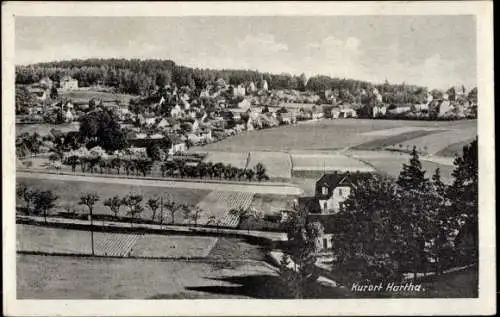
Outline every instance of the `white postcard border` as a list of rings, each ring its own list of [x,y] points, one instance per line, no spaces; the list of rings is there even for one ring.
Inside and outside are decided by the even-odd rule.
[[[2,130],[3,234],[4,315],[12,316],[43,316],[52,315],[75,316],[145,316],[176,315],[180,316],[209,315],[231,316],[242,315],[252,316],[267,315],[466,315],[472,314],[481,315],[494,314],[496,310],[495,215],[494,143],[493,50],[493,25],[492,2],[482,1],[440,2],[364,2],[360,3],[302,2],[277,2],[271,3],[255,2],[223,3],[219,2],[205,3],[180,2],[174,3],[143,3],[27,2],[11,2],[4,4],[2,12],[2,103]],[[479,158],[480,245],[479,286],[479,299],[363,299],[317,300],[16,300],[15,207],[15,179],[14,74],[14,16],[140,16],[225,15],[248,16],[293,15],[452,15],[471,14],[476,16],[477,26],[477,52],[478,96],[480,108],[478,112]]]

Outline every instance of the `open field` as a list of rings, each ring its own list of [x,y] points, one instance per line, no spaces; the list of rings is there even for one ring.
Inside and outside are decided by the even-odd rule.
[[[182,258],[193,257],[198,258],[207,257],[219,238],[206,236],[165,235],[143,234],[129,234],[117,233],[95,232],[94,237],[95,254],[102,256],[118,256],[125,257],[129,255],[134,257],[171,258]],[[17,224],[16,228],[17,242],[17,251],[24,251],[48,253],[77,254],[87,255],[91,254],[91,241],[89,231],[52,228],[33,225],[25,225]]]
[[[171,236],[149,235],[144,235],[137,242],[131,250],[131,255],[139,257],[207,257],[218,240],[216,237],[200,236]]]
[[[250,152],[250,159],[248,165],[249,168],[254,168],[258,163],[262,163],[266,168],[268,176],[272,178],[278,178],[287,179],[291,177],[291,168],[292,168],[290,155],[288,153],[280,152]]]
[[[473,140],[474,139],[470,139],[468,140],[467,140],[451,144],[444,148],[439,151],[439,152],[435,153],[436,156],[453,157],[458,156],[456,155],[461,155],[463,150],[463,147],[469,145]]]
[[[264,214],[272,214],[277,213],[285,209],[289,209],[293,200],[293,198],[287,196],[269,195],[255,195],[252,202],[250,206],[263,213]]]
[[[471,128],[467,129],[447,131],[411,139],[405,141],[394,145],[392,148],[412,149],[415,145],[418,151],[423,153],[453,157],[457,153],[461,154],[462,146],[459,146],[458,149],[453,148],[454,144],[470,143],[474,139],[477,134],[477,128]]]
[[[54,253],[77,254],[91,254],[90,235],[88,231],[69,230],[50,228],[28,225],[18,225],[16,227],[16,251],[23,251],[46,252]],[[99,240],[97,236],[94,239]]]
[[[16,135],[19,135],[23,133],[27,132],[31,134],[36,132],[42,136],[49,134],[51,129],[59,130],[65,133],[72,131],[79,131],[79,122],[72,122],[74,123],[56,125],[43,123],[37,124],[16,124]]]
[[[82,102],[88,102],[91,98],[101,99],[101,97],[103,101],[113,101],[117,100],[123,104],[128,104],[130,100],[136,97],[132,95],[107,92],[103,92],[94,90],[78,89],[80,90],[64,91],[59,91],[59,95],[66,98],[71,99],[72,101],[77,103]]]
[[[203,162],[222,163],[227,165],[231,165],[235,167],[242,168],[242,169],[247,167],[248,152],[209,152],[205,158]]]
[[[383,175],[388,176],[393,178],[397,178],[402,168],[403,164],[408,164],[410,156],[404,153],[392,152],[355,151],[351,153],[352,156],[364,162],[374,168],[378,172]],[[431,177],[434,173],[436,168],[440,168],[441,177],[444,182],[449,182],[452,178],[451,174],[454,168],[453,164],[445,164],[431,161],[421,158],[422,167],[426,172],[426,177]]]
[[[406,138],[423,136],[416,134],[410,135],[411,131],[425,131],[425,133],[436,133],[443,129],[453,130],[476,129],[477,120],[447,121],[425,121],[391,120],[351,119],[344,119],[332,120],[324,119],[312,124],[301,124],[247,132],[201,147],[194,147],[193,150],[246,151],[280,151],[303,150],[333,150],[351,147],[378,139],[390,138],[404,133]],[[450,138],[449,144],[455,143],[454,139]],[[397,144],[405,140],[395,140]],[[380,131],[375,134],[371,131]]]
[[[230,213],[231,210],[241,208],[245,209],[249,207],[253,199],[253,193],[230,192],[224,191],[213,191],[203,198],[197,205],[198,208],[205,211],[202,215],[198,222],[200,224],[207,224],[211,220],[209,216],[215,216],[221,226],[237,228],[239,221],[239,217]]]
[[[419,138],[425,136],[432,135],[438,132],[437,130],[416,130],[408,132],[392,135],[362,143],[351,148],[357,150],[382,150],[388,147],[399,144],[403,144],[406,142],[411,143],[414,139]]]
[[[287,298],[276,272],[267,265],[257,262],[221,265],[199,262],[101,258],[82,258],[58,256],[25,255],[17,254],[17,299],[158,299],[233,298]]]
[[[293,165],[293,172],[304,171],[323,171],[327,172],[332,171],[352,171],[369,172],[374,171],[374,169],[360,161],[339,153],[331,152],[333,153],[313,153],[309,154],[301,153],[293,153],[291,154]]]

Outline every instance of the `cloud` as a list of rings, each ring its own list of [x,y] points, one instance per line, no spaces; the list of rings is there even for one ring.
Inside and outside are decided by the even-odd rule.
[[[397,43],[388,46],[364,47],[362,42],[358,38],[352,37],[341,39],[334,36],[329,36],[318,42],[306,44],[306,57],[298,68],[304,69],[309,76],[319,74],[363,80],[381,83],[386,79],[392,83],[403,83],[421,85],[433,88],[445,89],[454,84],[463,83],[467,86],[474,85],[475,79],[471,78],[464,79],[463,74],[471,73],[464,60],[444,58],[441,54],[437,53],[418,59],[408,59]]]
[[[361,75],[363,66],[361,44],[361,40],[355,37],[349,37],[344,40],[333,36],[329,36],[318,42],[308,43],[306,46],[306,56],[303,67],[308,75],[319,74],[327,74],[332,76],[345,77],[352,77]]]
[[[344,51],[357,52],[361,42],[358,38],[352,37],[347,38],[346,40],[342,40],[333,36],[329,36],[320,42],[310,43],[307,44],[307,47],[311,49],[315,49],[331,53],[339,52],[339,51],[343,52]]]
[[[288,50],[288,45],[284,43],[280,43],[276,41],[274,35],[270,34],[260,34],[256,35],[248,35],[243,39],[237,41],[237,46],[241,54],[249,54],[256,55],[254,54],[263,55],[268,55],[283,52]]]

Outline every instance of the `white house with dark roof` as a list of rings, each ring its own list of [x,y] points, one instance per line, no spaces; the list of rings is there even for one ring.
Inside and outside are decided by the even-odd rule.
[[[70,76],[65,76],[60,80],[59,85],[62,90],[71,90],[78,89],[78,80],[75,79]]]
[[[337,213],[340,209],[342,203],[346,201],[351,193],[352,189],[358,181],[372,177],[370,173],[339,173],[335,172],[333,173],[325,174],[316,182],[315,195],[316,199],[317,199],[322,213]]]

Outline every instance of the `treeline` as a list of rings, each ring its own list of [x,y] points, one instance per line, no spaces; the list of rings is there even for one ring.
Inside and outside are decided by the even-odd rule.
[[[121,221],[126,219],[120,215],[123,206],[126,210],[125,213],[128,217],[131,224],[145,222],[163,224],[175,224],[176,215],[182,211],[184,218],[196,226],[199,219],[204,211],[196,206],[177,202],[173,200],[155,196],[146,200],[144,196],[137,193],[131,192],[122,197],[118,195],[106,198],[102,202],[103,206],[108,208],[113,216],[109,220]],[[62,198],[50,190],[41,190],[36,188],[32,188],[23,183],[16,184],[16,195],[20,200],[24,202],[24,207],[17,207],[28,215],[42,215],[46,224],[47,222],[47,217],[51,215],[51,211],[57,207],[57,202]],[[71,203],[66,203],[64,207],[65,212],[61,213],[57,213],[57,216],[66,216],[74,219],[87,220],[89,215],[91,220],[100,220],[108,218],[107,215],[100,214],[96,216],[94,212],[96,203],[101,200],[101,196],[94,192],[86,192],[81,194],[79,199],[76,204]],[[88,209],[89,214],[77,214],[76,205],[81,205]],[[151,221],[145,221],[141,215],[147,208],[151,211]],[[169,215],[170,221],[166,221],[166,217],[165,212]]]
[[[81,60],[75,59],[73,60],[35,64],[33,65],[16,67],[16,84],[32,84],[47,76],[57,82],[65,75],[69,75],[78,80],[80,86],[92,86],[98,84],[113,87],[118,91],[124,93],[147,95],[154,90],[156,86],[161,87],[167,84],[174,84],[178,86],[187,86],[193,89],[204,89],[208,83],[213,83],[218,79],[222,79],[228,84],[236,85],[242,83],[254,82],[257,86],[266,80],[270,89],[291,89],[321,93],[327,90],[334,90],[343,98],[361,98],[361,89],[367,90],[375,86],[388,101],[395,97],[398,102],[411,102],[414,96],[423,96],[425,88],[405,84],[395,85],[387,83],[379,85],[374,85],[366,81],[336,78],[320,75],[312,77],[308,80],[304,75],[274,74],[252,70],[241,70],[227,69],[217,70],[193,68],[177,65],[172,60],[106,59],[89,59]]]
[[[413,150],[410,161],[403,166],[397,181],[376,175],[356,182],[349,197],[344,203],[339,213],[329,216],[324,223],[311,215],[309,208],[302,204],[295,206],[294,212],[290,213],[284,225],[288,240],[283,247],[284,255],[280,264],[280,274],[295,298],[307,298],[310,294],[310,287],[324,271],[315,265],[320,252],[318,238],[322,240],[326,224],[330,229],[333,255],[330,277],[341,283],[349,289],[353,283],[372,285],[388,281],[399,282],[408,277],[416,279],[419,273],[439,275],[450,269],[465,266],[474,266],[478,264],[478,149],[476,140],[464,147],[462,155],[454,160],[453,182],[449,185],[443,183],[438,168],[430,179],[426,176],[416,150]]]
[[[335,219],[338,229],[332,241],[337,258],[333,268],[343,272],[344,277],[352,279],[378,281],[390,279],[395,280],[401,279],[403,273],[433,273],[438,274],[452,267],[477,264],[478,258],[478,176],[477,139],[463,149],[462,155],[454,160],[453,182],[449,185],[442,182],[439,169],[428,179],[414,147],[409,163],[405,164],[396,182],[380,177],[375,177],[358,183]]]

